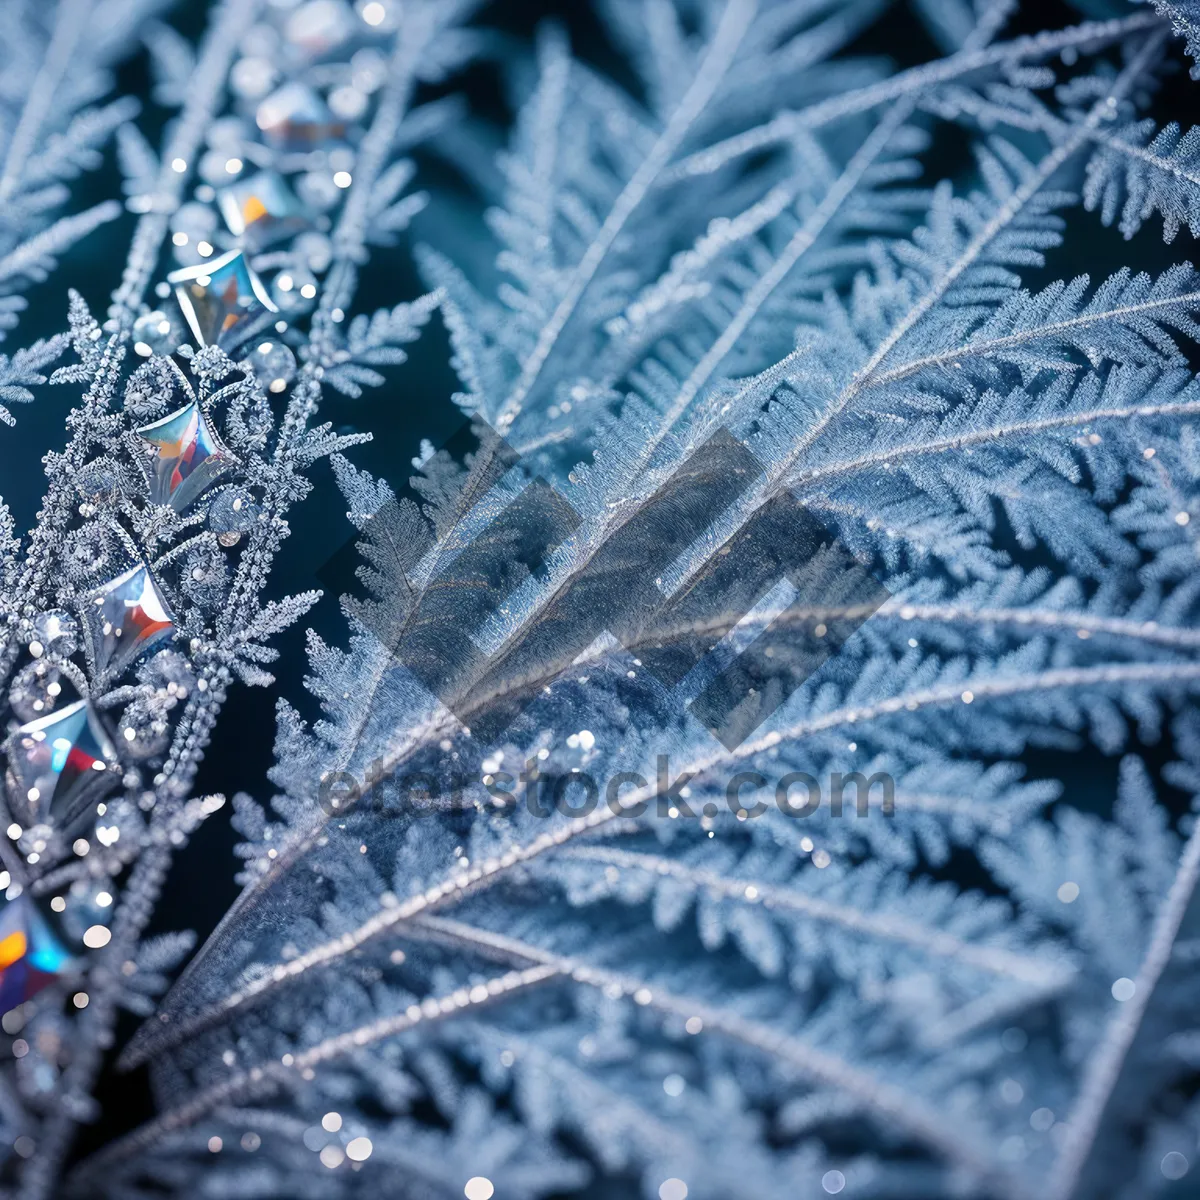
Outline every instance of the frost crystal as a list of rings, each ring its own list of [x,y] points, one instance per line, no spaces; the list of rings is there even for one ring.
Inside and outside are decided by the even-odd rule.
[[[586,24],[571,5],[526,38],[466,0],[220,0],[197,46],[154,16],[158,0],[16,2],[0,23],[0,332],[73,243],[122,210],[115,200],[75,213],[71,182],[114,138],[133,230],[120,283],[103,313],[72,290],[66,332],[0,356],[0,422],[49,380],[72,393],[63,448],[50,451],[37,524],[24,534],[0,503],[0,702],[3,706],[0,985],[8,1063],[0,1072],[0,1192],[24,1200],[71,1194],[759,1200],[768,1196],[1138,1198],[1170,1193],[1196,1167],[1200,693],[1200,275],[1176,248],[1200,230],[1200,140],[1161,91],[1198,27],[1186,0],[1031,34],[1033,0],[597,0]],[[200,759],[221,753],[230,690],[276,687],[274,639],[316,605],[319,592],[281,596],[273,568],[328,458],[362,559],[340,638],[309,634],[309,695],[278,696],[275,768],[231,799],[244,891],[208,939],[147,933],[172,863],[204,820],[225,820],[225,797],[196,793]],[[431,318],[448,332],[467,432],[443,449],[422,441],[409,497],[354,462],[371,406],[323,403],[388,386],[420,422],[428,397],[393,373]],[[149,1065],[157,1114],[81,1157],[74,1131],[97,1114],[115,1066]],[[429,294],[358,312],[358,275],[413,225]],[[160,148],[111,72],[145,44],[156,105],[175,110]],[[1147,264],[1058,279],[1069,254],[1101,264],[1123,233]],[[476,85],[494,70],[515,103],[506,149]],[[120,1008],[146,1021],[118,1047]]]

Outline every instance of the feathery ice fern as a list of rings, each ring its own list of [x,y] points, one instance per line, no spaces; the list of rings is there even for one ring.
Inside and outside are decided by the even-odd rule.
[[[1181,249],[1200,225],[1195,133],[1161,121],[1182,57],[1169,20],[1146,5],[1032,34],[1037,5],[995,0],[607,0],[595,13],[625,64],[608,72],[578,56],[564,25],[544,24],[528,44],[487,32],[489,9],[465,3],[224,0],[196,51],[166,24],[150,27],[158,103],[180,108],[160,152],[117,110],[127,206],[139,216],[124,274],[103,322],[73,293],[69,334],[4,359],[0,400],[22,400],[69,341],[75,355],[51,379],[80,392],[28,536],[0,509],[0,675],[7,711],[3,1026],[14,1060],[1,1078],[8,1195],[745,1198],[781,1195],[1130,1198],[1165,1194],[1195,1166],[1200,762],[1200,386],[1196,378],[1200,276]],[[206,942],[145,933],[174,855],[224,802],[193,787],[231,687],[272,687],[273,638],[308,612],[316,593],[271,599],[273,566],[322,458],[329,458],[363,557],[342,646],[309,634],[314,723],[280,696],[273,800],[233,797],[243,892]],[[435,312],[446,328],[477,446],[461,461],[426,444],[407,498],[353,462],[364,435],[316,423],[324,394],[377,388]],[[355,315],[359,271],[421,212],[462,198],[407,192],[415,142],[442,150],[481,191],[494,262],[444,220],[415,252],[431,294]],[[96,1083],[110,1050],[119,1069],[148,1063],[158,1115],[72,1164],[74,1127],[97,1116]],[[488,135],[446,91],[475,55],[496,60],[517,102],[508,148],[488,165]],[[1162,235],[1179,259],[1046,282],[1113,224],[1143,252]],[[703,715],[751,657],[757,670],[738,738],[715,737]],[[929,60],[902,68],[876,53],[900,29]],[[118,1050],[118,1009],[147,1018]],[[823,530],[799,567],[788,558],[809,526]],[[1110,802],[1096,756],[1120,756]],[[24,255],[47,233],[20,227]]]

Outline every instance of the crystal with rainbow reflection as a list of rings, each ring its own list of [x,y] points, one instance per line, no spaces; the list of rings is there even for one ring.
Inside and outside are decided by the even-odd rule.
[[[221,211],[231,232],[254,252],[305,229],[309,224],[303,207],[276,171],[264,170],[221,190],[218,196]]]
[[[149,570],[144,564],[139,564],[94,591],[83,601],[83,611],[88,631],[92,658],[97,672],[119,674],[137,657],[171,635],[175,620],[171,609]]]
[[[33,897],[26,892],[13,898],[0,901],[0,1013],[6,1013],[27,1001],[62,975],[70,961],[70,956],[39,911]]]
[[[278,312],[258,277],[250,267],[242,250],[233,250],[212,261],[171,273],[167,278],[175,287],[177,301],[193,335],[201,346],[216,345],[228,348],[243,338],[243,330],[249,319],[262,311]]]
[[[136,430],[136,434],[151,447],[152,452],[145,464],[151,502],[158,504],[169,504],[176,512],[182,512],[219,476],[237,464],[237,460],[223,445],[196,402],[192,402],[176,412]]]
[[[89,808],[94,799],[116,783],[120,776],[116,752],[95,710],[86,700],[82,700],[16,728],[6,742],[8,806],[10,814],[24,827],[46,822],[67,830]]]
[[[303,83],[289,82],[263,100],[257,108],[256,122],[266,142],[278,151],[307,154],[325,148],[345,135],[345,124],[335,118],[326,104],[314,89]]]

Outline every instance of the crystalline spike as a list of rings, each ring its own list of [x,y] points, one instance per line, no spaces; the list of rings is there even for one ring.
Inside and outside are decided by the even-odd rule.
[[[6,1013],[30,999],[62,975],[70,960],[70,956],[38,909],[35,899],[27,892],[12,899],[0,901],[0,1013]]]
[[[247,247],[255,251],[300,232],[308,227],[304,209],[278,173],[265,169],[220,191],[218,198],[222,214],[232,234],[241,238]]]
[[[193,402],[161,419],[136,430],[137,435],[152,448],[152,453],[144,463],[149,485],[151,502],[158,504],[170,504],[175,511],[182,512],[213,482],[239,462],[222,443],[197,403]]]
[[[7,783],[10,813],[24,826],[47,823],[66,830],[89,808],[93,800],[114,784],[120,775],[116,752],[95,709],[84,699],[19,727],[8,738],[5,749],[8,766]]]
[[[261,310],[278,311],[240,250],[234,250],[212,261],[174,272],[167,277],[175,287],[177,300],[192,333],[202,346],[216,344],[224,348],[236,344],[249,318]]]
[[[84,602],[83,611],[87,624],[92,658],[98,672],[120,674],[136,657],[170,636],[174,626],[174,616],[146,565],[139,564],[89,595]]]

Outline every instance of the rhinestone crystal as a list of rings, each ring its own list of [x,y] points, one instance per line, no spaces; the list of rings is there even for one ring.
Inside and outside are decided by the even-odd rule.
[[[144,462],[152,503],[169,504],[176,512],[182,512],[214,481],[239,462],[222,444],[197,403],[193,402],[178,411],[135,431],[152,452]]]
[[[62,974],[69,960],[69,955],[55,935],[30,894],[24,893],[12,899],[0,901],[0,1013],[6,1013],[30,999]]]
[[[84,602],[84,613],[87,619],[91,656],[97,671],[119,673],[139,655],[170,636],[174,626],[174,617],[166,601],[146,566],[139,564],[94,591]]]
[[[304,209],[276,171],[259,172],[224,189],[218,194],[218,201],[228,228],[253,252],[300,232],[309,226]]]
[[[10,735],[6,745],[9,811],[24,826],[51,822],[59,828],[68,828],[90,805],[92,799],[120,779],[116,752],[97,714],[88,701],[82,700],[21,726]]]
[[[344,134],[345,124],[336,120],[318,93],[304,84],[293,82],[284,85],[261,102],[256,113],[256,122],[266,141],[275,149],[288,152],[306,153],[325,148]]]
[[[214,260],[169,274],[168,279],[175,287],[177,300],[192,333],[202,346],[215,344],[225,347],[235,344],[241,336],[240,332],[250,317],[263,310],[274,312],[278,311],[240,250],[234,250]]]

